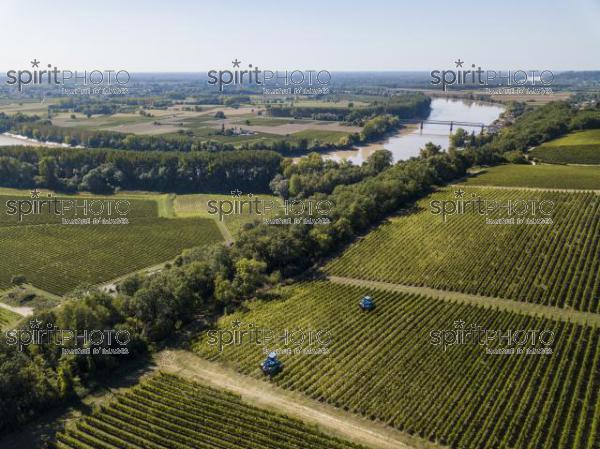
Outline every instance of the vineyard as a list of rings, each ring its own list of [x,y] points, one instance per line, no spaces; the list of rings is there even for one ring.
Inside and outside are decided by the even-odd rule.
[[[60,224],[60,216],[45,214],[26,216],[22,222],[18,222],[16,217],[7,215],[4,208],[0,213],[0,252],[3,256],[0,262],[0,289],[11,287],[11,277],[18,274],[24,275],[28,283],[55,294],[63,294],[81,284],[96,284],[170,259],[178,255],[183,249],[221,240],[222,236],[213,220],[198,218],[172,219],[158,218],[156,201],[131,200],[130,212],[127,216],[130,224],[68,225]],[[1,196],[0,207],[5,208],[7,200],[24,198]]]
[[[600,312],[600,195],[592,193],[571,193],[478,188],[471,190],[465,187],[464,197],[470,200],[473,196],[506,205],[508,200],[544,200],[553,202],[552,224],[486,224],[486,217],[474,212],[447,216],[447,221],[430,211],[430,201],[456,201],[456,193],[448,189],[438,192],[418,203],[418,211],[393,218],[373,231],[325,267],[330,274],[354,278],[428,287],[503,298],[592,312]],[[496,220],[499,215],[487,216]]]
[[[539,165],[528,165],[508,164],[487,168],[481,173],[467,179],[464,185],[519,187],[526,187],[556,189],[579,189],[600,190],[600,167],[592,166]]]
[[[253,195],[250,197],[242,192],[242,196],[238,198],[231,195],[207,194],[199,194],[179,195],[175,198],[174,207],[176,216],[181,217],[201,217],[219,219],[218,215],[213,215],[208,213],[208,201],[252,201],[257,198],[266,202],[273,201],[278,205],[281,201],[278,197],[269,195]],[[269,216],[274,215],[274,211],[263,215],[249,212],[247,204],[241,214],[232,214],[224,216],[224,222],[231,233],[235,236],[240,232],[246,223],[251,223],[255,221],[261,221]],[[224,206],[225,210],[227,206]]]
[[[592,145],[580,145],[558,146],[550,146],[544,145],[537,147],[530,151],[530,157],[543,161],[541,162],[563,164],[600,164],[600,145],[594,144]]]
[[[100,218],[120,218],[115,212],[115,206],[118,201],[124,201],[123,210],[127,209],[126,217],[131,221],[139,221],[149,218],[156,218],[158,214],[157,201],[152,200],[132,199],[125,197],[116,197],[112,198],[95,196],[59,196],[32,198],[18,194],[8,195],[0,193],[0,227],[18,225],[60,224],[62,218],[70,219],[92,217],[91,212],[84,216],[84,210],[81,206],[76,209],[75,205],[82,206],[86,200],[91,204],[89,211],[94,210],[103,212],[93,216]],[[74,202],[65,206],[64,214],[61,215],[54,213],[54,206],[42,205],[40,214],[23,214],[21,218],[13,212],[18,209],[18,205],[13,205],[15,201],[23,201],[27,202],[34,201],[46,201],[51,202],[55,200],[60,201],[70,201]],[[26,212],[30,206],[22,203],[21,209]],[[113,209],[110,214],[108,210],[109,201]],[[92,205],[92,201],[97,202]]]
[[[471,449],[596,449],[600,438],[600,329],[467,305],[461,305],[420,296],[361,288],[318,281],[281,289],[279,300],[248,303],[248,311],[235,313],[221,319],[218,326],[221,331],[257,329],[270,329],[280,335],[280,330],[328,330],[331,337],[328,354],[280,354],[285,369],[271,380],[280,387],[302,392],[312,398],[387,424],[401,430],[454,448]],[[453,331],[474,325],[499,332],[513,330],[553,332],[552,354],[489,354],[483,346],[476,343],[450,345],[445,349],[432,340],[431,331]],[[267,348],[251,343],[225,346],[221,353],[205,334],[195,345],[195,351],[209,360],[225,362],[245,374],[267,380],[257,366],[264,358],[263,349],[286,349],[280,340]],[[373,312],[360,312],[357,301],[366,294],[372,295],[377,305]],[[496,338],[489,347],[497,350],[507,346]],[[311,349],[306,341],[302,348]]]
[[[57,435],[57,441],[52,445],[56,449],[161,449],[168,448],[187,449],[306,449],[359,449],[360,446],[329,437],[299,421],[248,405],[235,395],[219,391],[166,374],[159,374],[147,380],[116,398],[110,405],[104,406],[97,412],[80,420],[71,428]]]
[[[590,130],[575,132],[563,137],[548,142],[530,151],[530,156],[541,160],[545,162],[567,164],[600,164],[600,130]]]

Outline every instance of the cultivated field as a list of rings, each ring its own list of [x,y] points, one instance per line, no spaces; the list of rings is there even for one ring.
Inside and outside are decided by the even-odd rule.
[[[6,255],[0,261],[0,288],[10,288],[12,275],[23,274],[30,284],[56,294],[63,294],[81,284],[96,284],[171,259],[187,248],[221,240],[222,236],[214,220],[199,218],[167,219],[159,217],[159,203],[154,200],[130,199],[131,206],[127,224],[60,224],[63,217],[46,213],[27,216],[20,223],[17,217],[7,215],[7,200],[31,200],[21,196],[0,195],[0,254]],[[79,196],[75,197],[57,197],[57,199],[77,199],[80,205],[84,198],[100,200],[100,197]],[[110,199],[114,201],[127,198],[121,195]],[[68,213],[65,218],[76,218],[74,213]]]
[[[441,215],[434,215],[431,201],[457,201],[455,191],[446,189],[419,202],[418,211],[391,218],[326,266],[326,272],[338,276],[428,287],[503,298],[592,312],[600,312],[600,195],[592,193],[576,193],[484,188],[466,189],[463,200],[479,199],[504,205],[510,200],[541,201],[553,202],[552,224],[486,224],[486,218],[478,213],[469,213],[447,216],[445,223]],[[505,212],[492,214],[487,218],[496,219],[507,216]]]
[[[340,138],[354,132],[360,132],[362,128],[354,126],[345,126],[336,122],[289,118],[276,118],[263,115],[264,107],[257,105],[245,105],[241,107],[231,107],[215,105],[204,105],[199,111],[184,110],[180,107],[173,107],[165,109],[145,109],[146,115],[142,115],[137,111],[116,113],[111,115],[94,115],[89,117],[81,113],[59,112],[52,117],[52,123],[56,126],[89,130],[100,130],[143,135],[156,135],[175,136],[182,132],[195,137],[202,141],[209,140],[237,145],[242,143],[269,142],[283,139],[293,141],[307,138],[309,142],[318,141],[322,143],[338,143]],[[237,129],[236,134],[226,135],[221,134],[222,125],[227,129]],[[215,118],[217,112],[222,112],[226,118]],[[330,105],[330,103],[315,102],[319,104]],[[18,107],[25,108],[28,106],[24,105]]]
[[[330,437],[294,419],[249,405],[233,394],[223,392],[167,374],[159,374],[143,382],[129,391],[117,396],[113,402],[90,416],[83,418],[57,437],[57,443],[52,445],[55,449],[139,449],[162,449],[166,448],[191,449],[306,449],[359,449],[359,446]]]
[[[276,196],[270,195],[252,195],[250,198],[247,194],[243,193],[241,197],[237,198],[230,195],[210,194],[199,194],[177,195],[173,204],[175,213],[177,217],[201,217],[219,220],[219,215],[209,214],[208,201],[214,201],[232,202],[235,201],[253,201],[257,199],[270,203],[272,200],[275,205],[281,204],[282,200]],[[265,214],[257,214],[253,206],[252,213],[247,204],[243,209],[241,214],[232,214],[224,216],[223,221],[230,232],[235,236],[240,232],[245,224],[252,223],[256,221],[261,222],[266,218],[273,215],[276,211],[274,210]],[[223,206],[223,210],[228,210],[227,202]]]
[[[5,113],[10,115],[19,113],[35,115],[34,114],[43,117],[47,115],[49,105],[57,103],[58,99],[44,99],[44,101],[38,100],[28,100],[20,102],[7,98],[0,99],[0,112]]]
[[[530,156],[550,163],[583,164],[600,164],[600,130],[587,130],[572,133],[566,136],[546,143],[530,151]]]
[[[511,164],[485,168],[482,172],[475,175],[466,180],[465,185],[517,187],[525,187],[555,189],[577,189],[600,190],[600,167],[586,166],[542,165],[528,165]]]
[[[336,137],[335,142],[344,136],[354,132],[360,132],[363,128],[355,126],[347,126],[343,125],[338,122],[318,122],[307,120],[289,120],[286,122],[280,119],[272,119],[267,125],[261,124],[261,120],[254,120],[248,127],[244,122],[235,124],[240,126],[245,130],[249,130],[253,132],[275,134],[281,136],[293,135],[295,137],[299,137],[306,135],[313,137],[310,133],[315,133],[314,138],[318,138],[320,133],[322,135],[328,134]],[[274,124],[275,120],[281,121],[281,124]],[[219,125],[214,126],[219,128]]]
[[[600,438],[600,378],[596,370],[600,361],[600,329],[465,304],[458,304],[417,295],[369,289],[318,281],[283,288],[279,298],[249,303],[247,312],[237,312],[221,319],[217,328],[225,332],[269,329],[277,337],[267,346],[250,343],[225,345],[222,352],[204,336],[195,345],[196,352],[212,361],[221,361],[247,375],[267,380],[258,367],[264,356],[263,349],[285,349],[280,337],[284,330],[327,331],[330,337],[329,354],[281,354],[284,369],[271,381],[283,388],[301,392],[314,399],[386,424],[411,434],[455,448],[534,449],[595,449]],[[458,330],[474,328],[503,332],[511,330],[552,332],[554,340],[549,346],[526,343],[522,349],[549,347],[553,354],[495,354],[491,352],[512,347],[498,338],[490,338],[489,351],[476,341],[444,346],[433,337],[432,331],[448,332],[454,336]],[[368,293],[376,300],[376,310],[364,313],[358,306],[359,299]],[[319,349],[323,344],[308,345],[307,340],[301,347]]]
[[[0,329],[3,329],[8,327],[12,324],[21,319],[21,316],[16,313],[13,312],[2,307],[0,307]]]

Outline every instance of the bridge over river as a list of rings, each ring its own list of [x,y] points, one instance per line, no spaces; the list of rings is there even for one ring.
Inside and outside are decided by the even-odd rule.
[[[426,124],[439,125],[448,125],[451,132],[455,126],[460,127],[479,128],[483,134],[485,128],[491,131],[497,129],[492,125],[487,125],[481,122],[460,121],[454,120],[450,121],[446,120],[424,119],[422,120],[416,119],[404,119],[399,121],[402,123],[413,124],[419,124],[421,131]]]

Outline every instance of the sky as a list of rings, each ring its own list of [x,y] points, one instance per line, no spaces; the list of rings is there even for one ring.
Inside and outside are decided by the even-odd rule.
[[[33,59],[69,70],[126,70],[130,72],[200,72],[229,68],[234,59],[267,69],[350,71],[375,70],[432,70],[452,67],[456,58],[489,69],[600,70],[600,0],[506,0],[500,1],[430,0],[422,1],[388,0],[256,1],[223,0],[210,2],[203,0],[105,0],[98,2],[67,0],[29,0],[22,2],[0,0],[0,70],[27,69]]]

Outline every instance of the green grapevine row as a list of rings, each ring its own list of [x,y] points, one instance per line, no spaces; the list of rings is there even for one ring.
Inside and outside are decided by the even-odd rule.
[[[548,192],[500,189],[467,189],[464,199],[471,199],[472,193],[486,200],[506,204],[508,200],[544,200],[554,202],[553,224],[486,224],[484,216],[473,213],[448,216],[446,221],[431,212],[430,201],[456,201],[453,192],[446,190],[435,194],[418,204],[421,211],[392,219],[372,232],[327,266],[328,273],[340,276],[451,290],[600,313],[600,195],[589,193]]]
[[[328,330],[332,340],[328,354],[280,354],[285,369],[271,380],[281,387],[302,392],[310,397],[408,432],[455,448],[472,449],[596,449],[600,438],[600,329],[521,314],[444,301],[415,295],[384,291],[318,281],[282,289],[282,300],[250,303],[248,311],[235,313],[221,319],[218,329],[224,334],[235,330],[270,329],[278,339],[266,346],[247,340],[239,344],[224,345],[222,352],[206,334],[195,343],[194,351],[210,360],[227,362],[244,374],[268,380],[258,368],[267,351],[287,348],[282,337],[286,330]],[[496,339],[490,342],[489,350],[475,342],[448,346],[446,350],[433,339],[431,331],[454,331],[458,322],[500,332],[524,330],[553,332],[554,341],[548,346],[528,342],[523,348],[532,350],[548,347],[552,354],[527,353],[499,354],[492,351],[515,346]],[[365,293],[374,296],[377,308],[372,312],[361,312],[357,302]]]
[[[56,449],[191,449],[306,449],[361,449],[357,445],[328,436],[296,420],[248,405],[235,395],[223,392],[167,374],[154,376],[116,398],[111,404],[102,407],[96,413],[82,419],[72,428],[58,434],[53,445]]]

